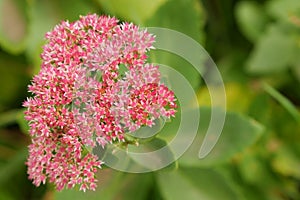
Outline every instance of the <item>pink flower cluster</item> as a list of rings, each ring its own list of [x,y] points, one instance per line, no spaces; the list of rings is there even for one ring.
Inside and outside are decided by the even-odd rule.
[[[63,22],[46,35],[47,43],[41,56],[43,61],[39,74],[34,77],[28,90],[34,94],[34,98],[29,98],[23,103],[26,108],[25,117],[29,122],[32,142],[29,147],[29,154],[27,164],[29,177],[37,187],[47,181],[54,183],[57,189],[70,188],[80,184],[80,190],[84,191],[88,189],[95,190],[96,184],[95,173],[103,162],[89,150],[97,145],[105,146],[107,143],[124,141],[124,134],[136,130],[142,126],[152,126],[156,118],[174,116],[176,107],[174,93],[160,82],[160,74],[157,66],[146,63],[147,56],[146,52],[153,48],[154,36],[132,24],[126,23],[119,24],[117,19],[105,16],[87,15],[72,23]]]

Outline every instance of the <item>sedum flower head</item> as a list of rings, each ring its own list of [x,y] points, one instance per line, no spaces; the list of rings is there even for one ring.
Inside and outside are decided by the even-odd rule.
[[[174,116],[176,106],[174,93],[160,82],[160,73],[157,66],[146,63],[146,52],[153,48],[154,36],[132,24],[126,23],[119,24],[117,19],[105,16],[87,15],[72,23],[65,21],[58,25],[51,31],[46,34],[47,42],[41,55],[43,61],[40,72],[34,78],[28,90],[35,95],[24,102],[26,108],[25,117],[29,122],[32,142],[29,146],[29,154],[27,162],[29,178],[37,186],[48,181],[54,183],[57,189],[60,190],[66,187],[71,188],[78,184],[83,191],[88,189],[95,190],[96,182],[95,174],[97,170],[103,163],[98,157],[88,150],[98,145],[104,146],[108,143],[124,141],[124,134],[136,130],[142,126],[152,126],[156,118]]]

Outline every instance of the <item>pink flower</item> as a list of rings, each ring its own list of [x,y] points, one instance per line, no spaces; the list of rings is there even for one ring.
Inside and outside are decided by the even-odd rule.
[[[90,15],[82,17],[73,23],[63,22],[46,34],[47,43],[41,56],[43,61],[39,74],[34,77],[32,83],[29,87],[29,91],[33,93],[34,97],[28,99],[23,103],[26,108],[25,117],[29,122],[30,128],[29,132],[33,142],[29,146],[29,155],[27,163],[29,177],[35,185],[45,184],[46,180],[55,184],[56,188],[60,190],[66,187],[70,188],[80,184],[80,190],[84,191],[88,189],[95,190],[96,184],[95,172],[104,163],[88,150],[98,145],[104,147],[107,143],[118,142],[123,142],[126,132],[134,131],[142,126],[152,126],[156,118],[174,116],[176,107],[174,93],[160,82],[160,73],[157,66],[146,63],[147,56],[146,52],[153,48],[154,36],[132,24],[124,23],[119,25],[117,19],[105,16]]]

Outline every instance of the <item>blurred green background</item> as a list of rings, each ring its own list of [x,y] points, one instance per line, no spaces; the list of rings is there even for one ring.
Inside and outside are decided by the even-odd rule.
[[[201,0],[81,0],[0,0],[0,200],[39,199],[47,200],[106,199],[122,199],[213,200],[300,200],[300,195],[300,57],[300,0],[294,0]],[[50,184],[35,188],[27,178],[25,162],[27,154],[27,145],[31,142],[26,132],[28,128],[23,118],[22,102],[30,95],[27,91],[27,87],[33,75],[39,72],[40,56],[44,42],[44,34],[52,29],[54,25],[64,20],[73,21],[88,13],[107,14],[125,21],[131,21],[143,27],[151,26],[171,28],[186,34],[204,46],[218,66],[225,83],[227,98],[227,110],[225,126],[220,139],[213,151],[206,159],[198,160],[197,155],[209,116],[210,108],[209,94],[205,86],[187,63],[171,55],[161,54],[159,62],[185,69],[183,73],[193,86],[198,96],[201,114],[201,121],[197,140],[183,157],[167,169],[145,174],[132,174],[119,172],[108,168],[99,171],[98,177],[99,181],[97,191],[84,193],[73,190],[55,191]],[[174,119],[164,131],[167,136],[175,133],[179,120]]]

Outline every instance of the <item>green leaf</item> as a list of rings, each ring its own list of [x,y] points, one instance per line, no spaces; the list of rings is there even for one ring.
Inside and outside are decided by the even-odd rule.
[[[223,165],[217,168],[216,171],[223,175],[226,179],[228,184],[234,189],[239,196],[238,200],[239,199],[244,200],[256,200],[260,199],[267,200],[279,200],[283,199],[278,197],[278,193],[274,193],[274,191],[278,191],[282,192],[282,188],[279,187],[283,185],[277,184],[278,179],[274,178],[277,177],[269,170],[268,161],[266,160],[262,161],[265,166],[260,166],[256,170],[256,165],[250,161],[250,163],[242,159],[236,159],[235,162],[231,163],[227,165]],[[244,166],[246,171],[240,171],[240,165]],[[248,180],[255,181],[259,182],[253,182],[249,183]],[[244,180],[245,176],[250,179]],[[253,162],[258,161],[262,160],[255,160],[254,158]],[[244,156],[245,154],[238,156],[239,157]],[[257,154],[253,154],[253,156],[257,156]],[[259,174],[265,172],[267,174]],[[246,172],[248,174],[242,174]],[[259,166],[261,163],[258,163]],[[248,160],[248,158],[245,159]],[[258,172],[258,174],[255,173]]]
[[[120,144],[116,144],[106,145],[105,149],[102,149],[102,147],[98,147],[93,149],[93,153],[97,155],[100,159],[104,161],[105,165],[111,168],[123,171],[134,173],[139,173],[155,171],[163,168],[167,168],[168,170],[176,168],[177,166],[176,160],[172,151],[164,140],[157,138],[155,138],[150,141],[136,145],[127,144],[127,146],[120,146]]]
[[[236,16],[237,22],[240,28],[243,33],[247,38],[248,39],[253,42],[256,41],[261,36],[265,29],[266,25],[268,21],[268,18],[263,9],[259,4],[253,1],[239,1],[236,7]]]
[[[214,200],[218,199],[227,200],[232,200],[239,199],[237,194],[234,191],[227,183],[227,180],[220,174],[212,170],[208,169],[186,168],[182,168],[182,169],[170,172],[161,172],[157,174],[157,178],[160,190],[164,199],[169,200],[180,200],[184,199],[193,200]]]
[[[149,27],[158,27],[167,28],[178,31],[187,35],[191,37],[198,42],[203,43],[204,41],[204,33],[202,29],[204,27],[205,19],[204,11],[199,1],[193,0],[169,0],[157,10],[155,14],[150,18],[146,21],[145,25]]]
[[[203,28],[205,20],[204,13],[201,5],[199,1],[191,0],[170,0],[160,7],[153,16],[146,21],[145,26],[150,27],[156,27],[172,29],[172,30],[180,32],[193,39],[197,42],[204,43],[204,35]],[[200,77],[199,73],[191,64],[186,61],[186,57],[181,57],[170,52],[163,50],[157,50],[151,51],[150,57],[152,62],[166,65],[172,67],[183,75],[190,82],[194,89],[198,88],[200,84]],[[159,47],[161,43],[166,43],[169,49],[175,49],[179,47],[182,51],[187,52],[191,55],[197,58],[201,59],[199,54],[194,55],[199,52],[191,52],[188,45],[182,43],[173,38],[170,38],[169,35],[164,35],[166,36],[161,38],[157,37],[154,45],[158,44]],[[202,62],[201,65],[205,65]]]
[[[149,156],[138,156],[132,155],[131,158],[137,163],[147,168],[152,165],[158,167],[163,166],[164,168],[167,167],[169,171],[171,169],[177,168],[177,163],[175,160],[174,155],[172,151],[168,146],[168,143],[164,140],[158,138],[154,138],[154,139],[150,141],[143,144],[141,144],[137,146],[131,145],[128,146],[128,150],[129,152],[140,153],[148,153],[148,152],[152,153],[152,155],[148,157]],[[159,151],[165,148],[165,151]],[[169,163],[166,167],[165,163]]]
[[[266,92],[280,103],[293,117],[296,121],[300,122],[300,113],[294,105],[285,97],[281,94],[274,88],[266,83],[262,85],[264,86],[263,87]]]
[[[94,191],[89,191],[85,192],[79,191],[75,189],[66,189],[60,192],[54,192],[54,200],[77,200],[86,199],[90,200],[107,199],[118,199],[129,200],[133,199],[142,200],[147,198],[150,186],[152,185],[153,179],[151,174],[127,174],[119,172],[109,169],[104,169],[99,174],[99,179],[98,188]]]
[[[126,0],[128,1],[120,0],[109,0],[111,1],[104,0],[98,0],[98,1],[105,11],[110,14],[115,15],[127,21],[132,21],[140,25],[144,25],[144,23],[149,17],[153,16],[153,15],[158,8],[168,0],[154,0],[150,1],[144,0]]]
[[[247,65],[249,72],[260,74],[264,74],[277,72],[285,70],[289,67],[290,64],[293,64],[295,58],[296,58],[299,51],[295,38],[284,32],[276,26],[271,26],[269,30],[261,38],[256,45],[254,49],[250,55]]]
[[[253,144],[261,135],[263,131],[263,126],[258,123],[252,119],[237,113],[227,112],[226,117],[225,123],[219,138],[213,138],[216,136],[212,134],[210,136],[211,139],[217,139],[218,141],[210,153],[203,159],[199,159],[198,154],[207,130],[210,122],[210,114],[211,110],[204,107],[200,109],[200,117],[199,132],[196,138],[191,146],[185,154],[180,158],[179,163],[180,165],[189,166],[209,166],[222,164],[225,162],[227,162],[237,154],[241,152]],[[220,110],[219,109],[219,116],[225,111]]]
[[[151,50],[150,55],[150,61],[153,63],[162,64],[165,66],[173,68],[178,72],[184,76],[185,78],[193,88],[195,90],[197,90],[200,86],[201,81],[199,72],[194,68],[194,66],[189,63],[181,57],[177,55],[161,50],[160,50],[154,49],[156,50]],[[164,76],[170,77],[172,76],[168,73],[169,72],[165,70],[161,73],[163,77]]]
[[[27,43],[26,42],[27,36],[28,18],[26,14],[26,1],[20,0],[0,0],[0,46],[7,51],[13,54],[17,54],[23,51]]]

